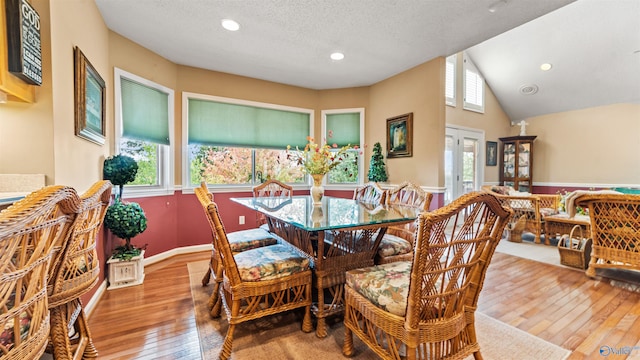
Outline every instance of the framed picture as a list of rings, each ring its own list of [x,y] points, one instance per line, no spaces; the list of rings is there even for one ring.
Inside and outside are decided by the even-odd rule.
[[[497,164],[497,142],[491,141],[486,141],[486,166],[496,166]]]
[[[387,119],[387,158],[410,157],[412,156],[412,138],[413,134],[412,123],[413,113],[408,113],[406,114]]]
[[[105,82],[79,48],[75,46],[74,51],[74,80],[75,126],[75,135],[100,145],[105,144]]]

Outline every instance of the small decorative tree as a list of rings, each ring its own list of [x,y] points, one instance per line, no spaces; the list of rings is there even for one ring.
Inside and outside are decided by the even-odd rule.
[[[128,183],[134,181],[138,170],[138,166],[135,160],[128,156],[119,154],[105,159],[103,167],[103,178],[111,181],[111,183],[119,187],[116,195],[116,199],[122,198],[123,186]]]
[[[370,166],[368,174],[368,181],[383,182],[388,181],[388,177],[385,165],[383,161],[384,158],[382,154],[382,150],[380,142],[375,142],[373,149],[373,153],[370,162]]]
[[[116,247],[111,257],[122,260],[129,260],[134,257],[140,255],[142,249],[131,244],[131,239],[146,230],[147,226],[147,219],[145,213],[138,203],[133,202],[125,203],[122,200],[123,185],[134,180],[138,169],[138,165],[134,159],[125,155],[116,155],[105,160],[103,170],[103,178],[110,181],[119,188],[114,202],[107,210],[105,217],[104,224],[115,235],[120,238],[125,240],[125,245]]]

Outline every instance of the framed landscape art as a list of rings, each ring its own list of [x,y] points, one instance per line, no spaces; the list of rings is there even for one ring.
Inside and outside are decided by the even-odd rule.
[[[387,158],[410,157],[412,156],[412,140],[413,132],[412,123],[413,113],[408,113],[387,119]]]
[[[75,126],[75,134],[80,137],[100,145],[105,144],[105,82],[79,48],[75,46],[74,51],[74,80]]]

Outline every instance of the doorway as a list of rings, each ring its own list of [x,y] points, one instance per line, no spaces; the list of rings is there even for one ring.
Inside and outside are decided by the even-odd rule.
[[[444,203],[447,204],[453,200],[464,194],[472,191],[479,190],[482,183],[484,166],[482,160],[484,156],[481,145],[484,144],[484,132],[480,130],[452,127],[446,127],[445,144],[445,159],[444,163],[445,183],[445,196]]]

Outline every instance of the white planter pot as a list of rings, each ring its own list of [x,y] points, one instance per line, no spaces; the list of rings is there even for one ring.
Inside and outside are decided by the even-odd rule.
[[[142,250],[141,254],[127,261],[124,261],[117,259],[110,258],[107,262],[109,270],[109,283],[108,290],[131,286],[142,284],[145,276],[144,271],[144,250]]]

